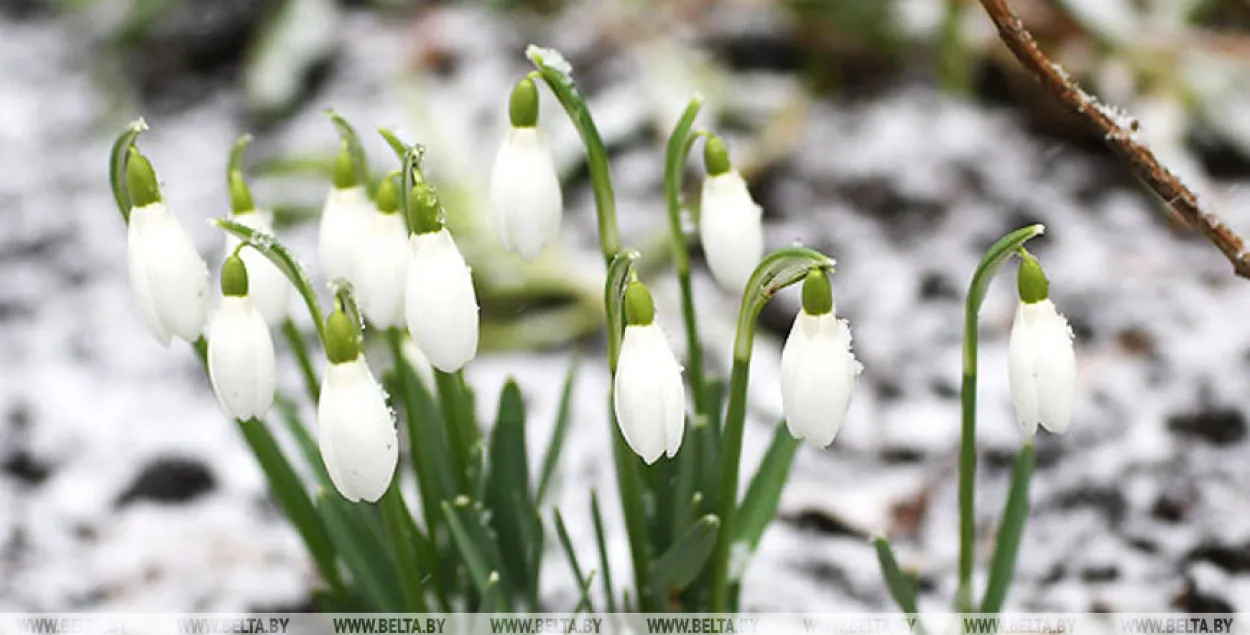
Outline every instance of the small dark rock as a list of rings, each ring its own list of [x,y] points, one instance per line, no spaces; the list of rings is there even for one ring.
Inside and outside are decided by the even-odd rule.
[[[1072,510],[1084,507],[1090,507],[1102,513],[1112,527],[1120,526],[1128,510],[1128,504],[1122,493],[1111,487],[1091,485],[1086,485],[1073,490],[1066,491],[1057,496],[1053,504],[1061,510]]]
[[[865,537],[863,533],[851,526],[841,519],[823,511],[809,509],[783,519],[797,528],[834,536]]]
[[[1246,437],[1247,429],[1245,418],[1241,411],[1233,408],[1214,408],[1198,412],[1178,414],[1169,418],[1167,422],[1168,430],[1181,436],[1190,437],[1216,445],[1230,445],[1241,441]]]
[[[30,486],[37,486],[43,483],[52,472],[51,466],[46,462],[37,458],[24,448],[19,448],[2,461],[0,461],[0,471]]]
[[[1187,554],[1186,559],[1190,561],[1203,561],[1208,562],[1227,572],[1236,574],[1250,572],[1250,543],[1238,546],[1224,545],[1208,541],[1200,544]]]
[[[960,290],[944,275],[934,271],[929,271],[922,276],[918,290],[918,294],[921,300],[954,300],[960,297]]]
[[[896,382],[889,378],[876,381],[873,384],[877,399],[886,402],[894,401],[900,398],[903,393],[901,386]]]
[[[1093,566],[1084,568],[1081,573],[1081,580],[1088,582],[1111,582],[1120,579],[1120,572],[1117,566],[1111,565],[1105,566]]]
[[[886,463],[897,464],[912,464],[922,462],[926,456],[922,450],[916,448],[900,447],[889,447],[881,450],[879,456],[882,461]]]
[[[215,486],[215,479],[206,465],[197,459],[181,458],[160,458],[148,464],[125,491],[117,498],[115,505],[119,507],[141,500],[149,500],[161,503],[174,503],[187,502],[212,490]]]
[[[1142,537],[1128,537],[1127,544],[1134,549],[1143,553],[1150,554],[1157,554],[1159,551],[1159,546],[1155,541]]]
[[[1151,510],[1151,516],[1168,523],[1178,523],[1183,521],[1191,506],[1189,502],[1173,495],[1162,494],[1155,502]]]
[[[1192,580],[1188,580],[1184,591],[1173,600],[1173,607],[1191,613],[1221,613],[1226,614],[1235,612],[1233,606],[1223,599],[1207,594],[1199,592]]]
[[[950,400],[955,399],[959,397],[959,391],[957,387],[948,380],[939,378],[930,382],[930,388],[932,392],[940,398]]]

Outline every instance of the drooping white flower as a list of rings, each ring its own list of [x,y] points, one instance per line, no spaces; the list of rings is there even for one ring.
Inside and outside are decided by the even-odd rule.
[[[208,289],[208,269],[185,229],[169,211],[160,197],[155,175],[148,160],[132,148],[127,168],[129,186],[135,205],[130,211],[128,223],[127,250],[128,273],[133,294],[145,324],[160,343],[167,346],[172,336],[191,342],[200,337],[207,311]]]
[[[492,217],[497,235],[505,248],[518,253],[527,260],[533,260],[558,233],[561,225],[563,204],[560,186],[550,151],[535,127],[510,129],[506,139],[497,153],[491,176],[491,191]]]
[[[685,390],[681,375],[682,369],[673,353],[663,332],[654,319],[654,309],[649,291],[641,283],[631,282],[627,290],[626,301],[627,322],[614,381],[613,403],[620,430],[630,448],[648,464],[654,463],[663,453],[670,457],[676,456],[684,436]]]
[[[223,267],[222,280],[223,298],[210,323],[208,335],[207,364],[211,382],[220,403],[231,417],[243,420],[263,417],[271,407],[276,383],[274,346],[264,318],[248,292],[249,281],[244,259],[231,256]]]
[[[851,335],[848,323],[837,318],[833,310],[832,296],[826,274],[815,268],[804,283],[803,306],[797,315],[783,348],[781,362],[781,382],[783,411],[791,436],[823,449],[832,442],[844,421],[856,379],[863,368],[851,352]]]
[[[1020,302],[1016,311],[1009,342],[1009,386],[1018,421],[1027,437],[1035,435],[1039,423],[1052,433],[1064,433],[1072,418],[1075,393],[1075,358],[1071,328],[1066,319],[1058,313],[1053,303],[1048,299],[1033,303]]]
[[[405,312],[409,331],[415,343],[425,354],[434,367],[444,372],[456,372],[476,356],[478,341],[479,311],[470,271],[449,232],[444,228],[426,233],[413,234],[409,239],[410,254],[406,274]]]
[[[327,279],[332,280],[344,279],[351,282],[364,238],[366,224],[373,207],[363,186],[331,189],[326,199],[321,218],[319,232],[319,254]]]
[[[249,295],[269,326],[280,324],[288,315],[292,286],[286,276],[263,254],[246,246],[239,254],[247,268],[249,284]],[[272,234],[272,213],[267,210],[253,210],[248,212],[234,214],[230,219],[257,231]],[[241,240],[232,234],[227,233],[225,246],[228,253],[233,253]]]
[[[389,489],[398,462],[398,438],[393,414],[386,404],[386,396],[359,351],[359,336],[349,319],[340,311],[336,311],[327,322],[327,355],[329,362],[318,403],[318,441],[321,454],[332,483],[347,500],[375,502]]]
[[[708,165],[708,175],[703,183],[699,224],[701,243],[710,270],[717,283],[725,289],[738,295],[742,292],[763,254],[762,208],[752,199],[746,184],[737,170],[730,167],[727,152],[719,138],[712,137],[705,147],[705,160]]]
[[[397,194],[394,179],[388,177],[379,189],[377,209],[370,212],[365,224],[362,245],[352,281],[356,298],[366,318],[378,328],[401,327],[405,322],[405,298],[406,277],[410,250],[407,230],[402,216],[397,209]]]

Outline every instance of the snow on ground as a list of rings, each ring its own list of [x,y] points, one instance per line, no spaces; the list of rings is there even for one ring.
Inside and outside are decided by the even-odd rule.
[[[1112,164],[1029,134],[1014,114],[906,86],[879,96],[813,106],[794,155],[753,185],[766,211],[768,243],[775,247],[798,241],[835,255],[837,310],[853,324],[856,352],[865,367],[845,429],[829,451],[802,450],[780,512],[747,573],[745,607],[762,610],[876,610],[890,605],[865,536],[879,530],[893,537],[904,566],[919,570],[926,608],[943,609],[953,593],[956,552],[955,475],[963,291],[983,248],[1011,228],[1042,221],[1048,232],[1031,246],[1051,275],[1053,298],[1076,329],[1081,392],[1069,435],[1040,438],[1031,517],[1009,606],[1024,610],[1250,610],[1250,463],[1245,461],[1247,372],[1250,361],[1250,290],[1201,238],[1180,233]],[[163,350],[146,334],[131,305],[124,270],[124,232],[107,189],[104,165],[111,137],[126,118],[97,120],[103,104],[66,24],[0,21],[0,219],[0,491],[0,610],[241,610],[304,605],[313,574],[296,537],[265,497],[263,480],[237,433],[220,414],[191,352],[183,345]],[[183,112],[158,117],[141,143],[157,167],[171,204],[211,263],[221,258],[220,238],[202,222],[227,204],[219,173],[237,129],[235,96],[222,95]],[[409,103],[389,92],[397,30],[367,16],[352,16],[346,34],[382,34],[356,39],[318,97],[286,128],[259,142],[320,148],[334,141],[319,111],[333,104],[365,129],[404,121]],[[994,285],[982,313],[979,525],[984,566],[1018,437],[1006,392],[1005,356],[1014,296],[1009,275]],[[601,358],[591,355],[579,375],[575,420],[556,498],[585,557],[593,552],[584,483],[614,499],[602,398],[608,382]],[[444,15],[475,43],[461,67],[438,81],[435,103],[460,103],[462,126],[490,117],[525,60],[500,61],[518,42],[492,36],[506,27],[477,13]],[[639,240],[664,223],[659,195],[660,152],[627,113],[604,129],[623,141],[616,174],[628,240]],[[546,440],[569,353],[484,356],[469,371],[487,418],[504,377],[517,374],[530,402],[533,444]],[[766,312],[755,363],[745,460],[756,461],[779,414],[777,343],[797,305],[785,293]],[[695,282],[706,310],[711,367],[725,370],[733,307],[700,270]],[[588,193],[569,192],[570,242],[593,250]],[[641,94],[637,73],[612,71],[590,96],[611,111],[610,95]],[[675,344],[681,339],[672,281],[660,281],[661,319]],[[554,607],[572,598],[571,586],[554,574],[543,582]],[[1250,205],[1250,190],[1229,183],[1222,199],[1232,208]],[[566,162],[577,152],[558,117],[551,119]],[[611,531],[613,559],[626,571],[623,533]],[[288,237],[299,252],[313,254],[307,228]],[[465,166],[493,151],[487,143],[458,162]],[[615,505],[607,504],[608,526],[621,527]],[[282,385],[298,386],[288,359]]]

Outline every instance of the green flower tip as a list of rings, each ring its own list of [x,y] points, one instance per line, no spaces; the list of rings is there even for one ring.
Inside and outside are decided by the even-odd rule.
[[[802,291],[802,304],[804,312],[813,316],[827,314],[833,312],[833,299],[831,285],[825,271],[819,267],[813,267],[807,274],[804,280]]]
[[[325,331],[326,342],[325,347],[327,358],[333,364],[338,364],[352,362],[358,358],[360,351],[360,336],[357,326],[349,316],[340,309],[336,309],[327,319]]]
[[[359,185],[355,162],[354,158],[346,141],[341,144],[340,150],[334,161],[333,176],[334,187],[337,189],[348,189]]]
[[[410,208],[413,216],[410,223],[416,234],[422,234],[436,232],[444,228],[441,216],[441,209],[436,190],[433,185],[423,181],[415,184],[410,192]]]
[[[248,276],[245,264],[238,255],[231,255],[224,262],[221,274],[221,289],[223,296],[233,296],[237,297],[246,296],[249,291],[249,285]]]
[[[708,176],[715,176],[729,172],[732,166],[730,160],[728,151],[723,141],[719,136],[713,135],[709,135],[704,146],[704,160]]]
[[[162,200],[158,182],[153,168],[149,160],[138,151],[136,147],[131,146],[128,152],[126,170],[127,187],[131,201],[132,207],[143,207]]]
[[[229,177],[229,182],[232,213],[236,215],[248,213],[255,210],[255,206],[250,189],[240,171],[236,170],[230,172]]]
[[[517,128],[531,128],[536,126],[538,118],[539,99],[536,86],[530,77],[525,77],[512,90],[509,102],[509,114],[512,127]]]
[[[401,186],[399,180],[399,172],[395,171],[388,175],[380,184],[377,193],[376,203],[378,211],[385,214],[392,214],[397,212],[399,207],[399,192]]]
[[[1048,281],[1038,260],[1026,251],[1020,250],[1021,262],[1018,269],[1017,284],[1020,300],[1029,304],[1040,302],[1049,298]]]
[[[635,280],[629,283],[625,292],[624,310],[627,325],[644,326],[651,324],[654,319],[654,305],[652,296],[645,284]]]

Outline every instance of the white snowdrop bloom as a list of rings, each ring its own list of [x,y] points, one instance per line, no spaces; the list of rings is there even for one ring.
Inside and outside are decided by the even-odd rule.
[[[279,325],[288,315],[292,286],[286,276],[263,254],[251,248],[245,248],[238,252],[248,271],[249,295],[269,326]],[[267,210],[253,210],[234,214],[230,219],[254,230],[273,235],[272,213]],[[233,253],[240,243],[240,239],[232,234],[226,233],[226,253]]]
[[[196,250],[190,236],[161,200],[154,173],[148,160],[132,148],[127,170],[129,186],[135,205],[130,211],[127,232],[127,263],[131,289],[144,323],[161,344],[167,346],[173,336],[191,342],[199,338],[206,318],[209,282],[207,264]]]
[[[641,283],[631,282],[626,297],[626,313],[627,321],[615,376],[613,397],[614,409],[622,435],[631,449],[648,464],[654,463],[663,453],[672,458],[678,451],[684,436],[685,390],[681,375],[682,369],[673,353],[663,332],[654,319],[654,308],[649,291]]]
[[[387,178],[379,190],[377,209],[370,212],[365,224],[362,243],[352,281],[356,298],[366,318],[377,328],[402,327],[405,323],[405,291],[409,252],[408,232],[402,215],[398,213],[396,184],[392,178]]]
[[[711,273],[721,287],[736,294],[742,293],[751,275],[763,256],[762,208],[752,199],[745,182],[737,170],[730,167],[727,152],[718,137],[709,139],[705,148],[705,161],[708,166],[708,174],[703,183],[699,225],[701,244]]]
[[[243,420],[263,417],[271,407],[276,384],[274,347],[265,319],[248,293],[249,283],[245,261],[232,255],[223,266],[222,279],[223,298],[209,325],[207,357],[208,371],[213,388],[221,405],[231,417]]]
[[[1039,423],[1052,433],[1063,433],[1068,428],[1073,412],[1076,385],[1073,335],[1067,320],[1058,312],[1048,296],[1048,284],[1039,263],[1031,254],[1023,253],[1018,276],[1018,287],[1021,300],[1017,308],[1009,341],[1008,376],[1013,405],[1020,425],[1027,438],[1035,436]]]
[[[490,189],[493,222],[499,239],[505,248],[518,253],[527,260],[533,260],[558,233],[561,225],[563,205],[560,185],[550,151],[536,127],[511,128],[496,156],[491,176]]]
[[[432,232],[413,234],[409,239],[410,253],[406,271],[405,311],[408,329],[415,343],[425,354],[432,366],[444,372],[456,372],[476,356],[478,341],[479,311],[470,271],[449,232],[443,228]]]
[[[815,268],[804,282],[803,306],[797,315],[783,348],[781,362],[781,383],[783,411],[789,431],[794,437],[823,449],[833,441],[845,418],[854,386],[862,367],[852,354],[850,329],[846,320],[838,320],[833,310],[832,295],[826,273]]]
[[[319,234],[319,255],[328,280],[353,280],[354,270],[364,237],[366,224],[373,207],[363,186],[331,189],[327,196],[321,216]]]
[[[398,462],[398,437],[393,413],[386,404],[386,396],[359,351],[358,335],[348,317],[337,311],[327,323],[327,353],[330,363],[326,371],[317,410],[319,448],[328,473],[335,487],[347,500],[375,502],[389,489]]]

